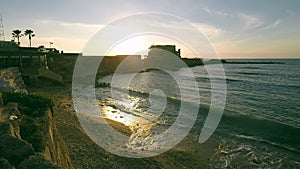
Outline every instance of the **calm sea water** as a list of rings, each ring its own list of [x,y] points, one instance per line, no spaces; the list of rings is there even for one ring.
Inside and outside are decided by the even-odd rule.
[[[271,60],[285,64],[225,64],[223,65],[226,76],[227,92],[226,98],[226,105],[222,119],[214,136],[222,140],[220,147],[223,151],[215,156],[212,166],[217,168],[229,166],[239,159],[246,159],[243,161],[251,166],[274,168],[272,167],[293,168],[300,168],[300,78],[300,59],[289,60]],[[175,79],[165,72],[155,71],[140,73],[133,78],[129,87],[129,96],[124,82],[129,80],[130,74],[124,74],[119,76],[118,85],[115,89],[117,97],[113,100],[109,95],[110,89],[99,89],[99,97],[102,101],[105,100],[107,106],[115,107],[118,104],[118,113],[122,118],[123,122],[129,125],[132,123],[128,117],[136,117],[134,123],[143,123],[144,120],[152,122],[151,133],[160,133],[173,124],[180,109],[180,89],[177,83],[179,78],[182,82],[184,90],[188,96],[184,101],[200,105],[198,118],[193,128],[198,135],[206,118],[206,114],[211,101],[211,84],[204,66],[191,68],[195,77],[185,76],[188,68],[184,68],[174,72],[176,79]],[[153,94],[157,96],[155,104],[149,100],[149,94],[155,89],[161,89]],[[199,90],[201,103],[194,102],[196,90]],[[198,89],[192,88],[190,84],[194,78],[197,81]],[[111,82],[112,76],[107,76],[99,81]],[[164,110],[159,110],[164,101],[168,101]],[[262,62],[266,60],[241,60],[248,61]],[[152,112],[160,112],[159,115]]]

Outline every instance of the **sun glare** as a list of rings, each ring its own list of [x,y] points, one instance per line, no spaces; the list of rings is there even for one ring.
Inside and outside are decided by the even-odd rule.
[[[152,45],[176,45],[176,47],[182,49],[183,53],[182,52],[183,56],[193,56],[194,54],[183,44],[173,39],[156,35],[143,35],[139,36],[133,37],[130,38],[115,44],[109,51],[107,51],[105,55],[111,56],[120,55],[148,55],[148,48]]]
[[[129,39],[127,39],[123,41],[122,42],[117,44],[109,51],[107,55],[125,55],[142,54],[142,55],[146,54],[148,47],[146,43],[145,42],[144,38],[141,36],[136,36],[138,37],[133,37]]]

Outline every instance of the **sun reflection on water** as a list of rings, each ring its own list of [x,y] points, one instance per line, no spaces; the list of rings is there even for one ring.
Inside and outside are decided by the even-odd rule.
[[[136,123],[137,123],[134,119],[133,115],[122,112],[119,110],[112,108],[114,107],[108,106],[103,106],[101,109],[102,114],[103,112],[104,118],[105,118],[121,123],[127,126],[131,126],[135,124]]]

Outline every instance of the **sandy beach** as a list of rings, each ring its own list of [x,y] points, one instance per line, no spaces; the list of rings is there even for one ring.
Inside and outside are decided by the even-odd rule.
[[[87,168],[165,168],[169,169],[178,168],[209,168],[209,165],[215,153],[220,152],[218,147],[219,141],[214,138],[209,139],[206,143],[200,145],[197,141],[197,136],[190,134],[180,143],[175,147],[168,151],[158,156],[147,158],[137,159],[120,157],[106,151],[91,140],[82,128],[77,118],[76,113],[73,107],[71,96],[71,85],[53,87],[33,88],[28,89],[30,92],[35,93],[49,97],[54,101],[55,105],[53,108],[54,114],[54,120],[68,148],[74,168],[82,169]],[[125,135],[130,135],[131,131],[128,127],[121,123],[107,119],[107,122],[115,129]]]

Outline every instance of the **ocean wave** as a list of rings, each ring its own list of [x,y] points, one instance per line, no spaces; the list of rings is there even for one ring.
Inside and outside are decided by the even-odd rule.
[[[261,75],[259,76],[264,75],[270,75],[270,74],[259,72],[236,72],[237,74],[248,75]]]
[[[238,133],[236,137],[241,137],[241,138],[265,143],[270,145],[275,146],[291,151],[299,153],[300,147],[298,144],[300,141],[300,135],[299,137],[300,128],[294,125],[285,124],[277,120],[271,119],[257,115],[246,113],[242,111],[231,110],[226,108],[224,112],[217,131],[223,131],[230,134],[234,133]],[[192,106],[199,106],[198,117],[197,121],[201,121],[201,124],[197,127],[200,127],[205,120],[210,109],[211,105],[207,103],[196,103],[190,100],[182,100],[179,98],[170,96],[166,96],[168,103],[172,106],[176,106],[169,110],[165,111],[162,120],[169,119],[163,123],[158,123],[158,124],[166,127],[170,126],[178,114],[173,111],[178,111],[180,106],[182,102],[186,102]],[[125,94],[125,96],[127,92],[134,98],[139,98],[146,101],[150,93],[145,92],[141,91],[137,91],[132,89],[129,90],[120,88],[113,88],[113,90],[116,90]],[[133,112],[127,111],[123,109],[127,113],[133,114],[137,116],[143,117],[143,113],[139,111],[140,112]],[[144,106],[142,111],[147,111],[148,106]],[[163,96],[157,95],[154,97],[165,97]],[[257,137],[250,137],[255,135]]]
[[[297,160],[298,155],[293,153],[288,153],[285,151],[280,151],[279,152],[277,148],[273,148],[269,146],[265,146],[264,144],[258,144],[257,140],[255,143],[250,143],[253,141],[243,141],[239,138],[233,137],[236,139],[221,138],[220,137],[221,141],[214,156],[211,159],[213,168],[299,168],[298,158]]]
[[[230,112],[226,109],[219,125],[221,131],[227,131],[229,134],[236,133],[235,135],[240,137],[244,136],[244,139],[251,139],[257,141],[264,142],[271,145],[276,146],[295,152],[299,153],[300,147],[298,143],[300,142],[300,135],[299,137],[300,128],[295,126],[287,125],[272,119],[268,119],[263,117],[251,115],[240,112]]]
[[[239,67],[239,69],[255,69],[253,70],[263,69],[260,67],[254,67],[254,66],[252,67],[248,66],[250,67],[246,66],[245,66],[243,67]]]
[[[243,117],[243,118],[262,121],[263,120],[288,126],[295,128],[300,128],[296,126],[287,125],[289,124],[284,124],[283,122],[277,121],[274,119],[269,119],[266,117],[261,116],[253,114],[247,114],[243,112],[229,109],[226,107],[225,111],[224,116],[230,116],[228,117],[234,116],[238,116],[242,115]],[[186,103],[196,106],[194,105],[199,105],[201,104],[200,108],[204,106],[209,107],[211,106],[210,103],[206,103],[202,102],[201,103],[197,102],[193,102],[192,99],[188,100],[181,100],[180,95],[179,97],[171,96],[166,96],[154,95],[154,96],[159,98],[166,97],[169,103],[170,102],[171,104],[180,105],[182,101],[183,102]],[[127,90],[128,89],[118,88],[114,87],[113,90],[116,90],[124,93],[125,94],[127,92],[134,97],[139,97],[145,99],[147,99],[148,98],[150,94],[149,92],[139,91],[131,89]]]
[[[259,137],[246,135],[238,134],[229,134],[232,136],[242,139],[246,140],[259,142],[271,145],[276,147],[285,149],[292,152],[299,153],[300,151],[294,147],[288,146],[290,145],[281,144],[277,142],[272,141],[264,139]]]

